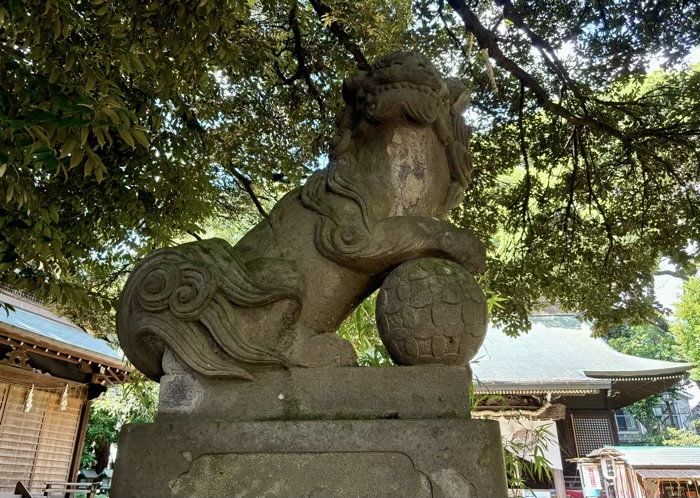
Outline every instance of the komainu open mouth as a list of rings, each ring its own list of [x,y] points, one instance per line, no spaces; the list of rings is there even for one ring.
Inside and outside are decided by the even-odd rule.
[[[378,60],[361,81],[359,96],[361,100],[365,100],[365,115],[368,120],[378,122],[393,119],[407,118],[421,124],[430,124],[436,119],[438,107],[449,103],[449,92],[437,69],[426,59],[416,54],[408,53],[396,53]]]
[[[370,91],[367,92],[369,97],[375,97],[381,93],[391,90],[410,89],[419,91],[436,100],[439,98],[438,93],[432,88],[428,86],[404,81],[376,86]]]

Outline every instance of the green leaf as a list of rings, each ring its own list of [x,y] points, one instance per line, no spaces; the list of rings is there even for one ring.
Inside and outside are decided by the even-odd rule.
[[[107,106],[105,106],[101,108],[101,112],[107,115],[114,124],[116,124],[120,123],[120,119],[117,113]]]
[[[124,141],[130,146],[133,148],[135,147],[135,143],[131,133],[126,129],[122,127],[118,127],[117,129],[119,134]]]
[[[7,226],[8,228],[19,229],[26,229],[30,228],[30,225],[25,222],[24,220],[17,218],[8,223]]]
[[[93,130],[99,144],[100,148],[103,148],[105,143],[105,138],[103,130],[100,128],[96,128]]]
[[[69,99],[64,95],[62,94],[57,94],[53,96],[53,101],[56,106],[60,109],[67,109],[71,107]]]
[[[136,140],[140,144],[145,148],[148,149],[149,145],[149,144],[148,140],[146,136],[141,130],[134,128],[130,130],[131,134]]]
[[[43,170],[49,172],[49,171],[53,171],[57,169],[60,163],[55,157],[51,156],[43,163]]]
[[[66,56],[65,69],[66,71],[70,71],[72,68],[75,62],[75,56],[73,52],[69,52]]]
[[[65,128],[80,127],[89,123],[91,121],[73,116],[68,118],[60,119],[57,123],[58,128]]]
[[[80,145],[82,146],[86,144],[89,134],[90,129],[86,126],[82,126],[80,132]]]
[[[64,158],[68,156],[74,149],[77,144],[73,138],[68,138],[63,144],[60,153],[59,158]]]
[[[69,169],[72,169],[76,167],[81,163],[84,156],[82,149],[78,148],[72,152],[70,161],[69,165]]]
[[[96,162],[94,156],[88,158],[84,165],[84,177],[88,177],[92,174],[95,167]]]
[[[130,59],[133,65],[136,69],[138,72],[142,73],[146,70],[138,55],[134,53],[130,53]]]
[[[129,60],[128,55],[122,52],[118,54],[117,55],[117,59],[118,58],[121,64],[122,70],[123,70],[128,73],[130,73],[132,69]]]
[[[93,75],[90,75],[87,80],[86,84],[85,85],[85,90],[89,92],[93,90],[94,89],[97,82],[97,78]]]

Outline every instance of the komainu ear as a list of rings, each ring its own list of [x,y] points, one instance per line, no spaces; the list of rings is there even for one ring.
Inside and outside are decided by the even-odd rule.
[[[469,107],[471,100],[471,92],[459,79],[453,78],[447,78],[445,81],[449,91],[450,96],[451,110],[453,114],[461,114]]]

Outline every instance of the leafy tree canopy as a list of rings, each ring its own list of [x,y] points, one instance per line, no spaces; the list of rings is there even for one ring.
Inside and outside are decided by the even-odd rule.
[[[696,365],[696,366],[691,372],[691,378],[696,381],[700,381],[700,277],[695,276],[689,279],[684,282],[683,293],[677,306],[675,315],[676,321],[672,327],[674,333],[681,352],[684,359]]]
[[[669,434],[669,438],[663,441],[663,444],[669,446],[700,446],[700,424],[695,420],[694,426],[696,430],[688,429],[675,429],[671,428],[668,430]]]
[[[669,330],[668,324],[660,319],[657,324],[651,324],[639,326],[631,326],[627,325],[615,327],[611,330],[607,340],[609,345],[619,352],[640,357],[661,360],[674,361],[678,359],[678,346],[674,336]],[[669,390],[670,395],[658,394],[642,399],[624,409],[646,428],[646,433],[627,444],[636,445],[641,444],[648,445],[661,445],[669,435],[665,422],[671,418],[670,406],[673,395],[679,391],[675,386]],[[660,408],[664,412],[660,420],[654,410]]]
[[[700,299],[698,277],[685,281],[684,292],[677,306],[674,323],[670,326],[663,320],[658,320],[656,324],[649,324],[641,326],[631,326],[627,325],[613,328],[608,337],[608,344],[616,350],[626,354],[647,358],[670,361],[689,361],[697,364],[700,358],[697,354],[700,337],[700,327],[693,328],[693,324],[700,324]],[[673,403],[676,396],[688,381],[683,381],[661,394],[653,395],[624,408],[645,427],[646,433],[635,439],[627,442],[633,445],[642,444],[649,445],[692,446],[700,445],[699,420],[691,419],[687,428],[673,428]]]
[[[100,472],[106,467],[109,461],[111,443],[116,443],[122,426],[127,423],[146,423],[153,422],[157,411],[159,388],[158,384],[145,378],[138,374],[133,374],[127,383],[109,388],[106,393],[92,403],[81,460],[81,468],[92,468]]]
[[[607,341],[612,348],[622,353],[643,358],[670,361],[678,361],[679,351],[675,335],[670,331],[667,323],[660,319],[657,324],[651,324],[639,326],[631,326],[627,325],[613,328],[608,336]]]
[[[695,255],[687,253],[688,241],[698,241],[698,180],[700,117],[700,69],[687,67],[686,57],[700,45],[700,3],[666,0],[646,4],[635,1],[511,0],[401,0],[352,2],[345,0],[144,0],[10,0],[0,4],[0,281],[83,311],[96,304],[109,311],[121,279],[146,252],[190,236],[202,236],[209,222],[260,218],[275,199],[299,183],[324,160],[343,77],[367,66],[377,55],[399,49],[420,50],[445,72],[465,79],[472,91],[474,182],[452,220],[475,230],[488,244],[490,262],[483,283],[489,294],[508,298],[495,308],[496,316],[517,331],[527,327],[527,313],[541,300],[558,301],[564,309],[582,311],[602,328],[629,319],[640,321],[657,313],[651,280],[660,256],[670,257],[682,270],[693,266]],[[662,60],[664,71],[648,73],[651,62]]]

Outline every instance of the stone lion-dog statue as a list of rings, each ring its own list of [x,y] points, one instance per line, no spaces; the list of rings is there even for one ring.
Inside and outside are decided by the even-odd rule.
[[[344,80],[342,95],[346,106],[336,116],[337,132],[332,141],[328,167],[312,174],[304,185],[286,194],[266,218],[251,230],[234,246],[221,239],[201,240],[155,251],[137,265],[122,291],[116,320],[121,347],[136,368],[155,381],[163,375],[162,358],[168,348],[180,363],[206,377],[252,379],[256,370],[296,367],[352,366],[358,360],[351,344],[334,333],[353,309],[380,286],[384,278],[396,266],[416,258],[434,257],[454,261],[474,275],[484,270],[486,249],[472,232],[445,221],[450,211],[462,201],[472,170],[468,146],[470,131],[462,118],[469,101],[466,89],[458,80],[443,79],[429,60],[419,54],[399,52],[379,58],[367,72],[360,72]]]

